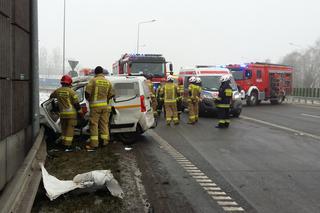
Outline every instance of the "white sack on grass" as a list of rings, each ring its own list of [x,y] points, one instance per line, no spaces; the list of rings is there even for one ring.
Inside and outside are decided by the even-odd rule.
[[[114,196],[118,197],[122,199],[123,197],[123,192],[117,181],[113,176],[110,170],[98,170],[76,175],[72,180],[60,180],[53,176],[49,174],[42,164],[40,164],[42,172],[43,183],[47,193],[47,195],[51,201],[55,199],[61,195],[71,191],[78,188],[87,188],[93,186],[101,186],[105,185],[111,193]]]

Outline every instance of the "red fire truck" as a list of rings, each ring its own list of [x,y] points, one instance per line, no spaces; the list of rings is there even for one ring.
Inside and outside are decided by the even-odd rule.
[[[293,68],[289,66],[274,64],[263,63],[255,62],[257,63],[240,64],[232,64],[227,66],[231,71],[235,79],[237,84],[241,89],[245,91],[245,96],[247,105],[255,105],[259,104],[263,100],[267,101],[268,100],[273,104],[279,104],[283,102],[286,96],[291,94],[292,90],[292,78]]]
[[[167,64],[169,63],[169,69],[171,73],[173,69],[172,64],[166,61],[162,55],[158,54],[124,54],[120,59],[113,64],[113,74],[116,75],[153,75],[152,80],[155,84],[159,84],[161,81],[166,79],[167,73]]]

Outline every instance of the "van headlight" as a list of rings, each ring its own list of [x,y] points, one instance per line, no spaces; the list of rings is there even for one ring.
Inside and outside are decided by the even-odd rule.
[[[233,100],[237,100],[241,99],[241,96],[239,92],[235,92],[233,95]]]

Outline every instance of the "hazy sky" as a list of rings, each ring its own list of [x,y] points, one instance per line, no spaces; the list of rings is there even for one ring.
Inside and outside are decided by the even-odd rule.
[[[166,0],[67,0],[67,43],[66,56],[80,61],[81,65],[88,67],[100,65],[110,69],[115,61],[124,53],[132,53],[136,52],[137,30],[137,22],[156,19],[156,22],[142,25],[140,35],[141,53],[162,53],[168,61],[172,61],[176,71],[182,66],[188,66],[198,64],[218,64],[263,61],[268,58],[276,62],[288,52],[306,47],[313,44],[320,36],[320,0],[314,0]],[[63,0],[39,0],[39,33],[40,45],[52,49],[57,47],[62,49]],[[296,44],[296,46],[289,45],[290,42]]]

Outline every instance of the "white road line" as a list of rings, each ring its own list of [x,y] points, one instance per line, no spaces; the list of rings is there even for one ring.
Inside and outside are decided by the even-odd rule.
[[[161,146],[166,151],[184,168],[195,181],[199,183],[208,194],[226,211],[244,211],[243,207],[239,207],[237,203],[233,201],[233,199],[224,192],[207,176],[199,169],[180,153],[166,141],[162,138],[155,132],[151,129],[147,134],[154,138]]]
[[[218,186],[214,183],[199,183],[200,185],[204,187],[207,186]]]
[[[301,131],[294,129],[279,125],[275,124],[265,121],[249,117],[245,116],[240,116],[242,119],[252,121],[266,125],[274,127],[291,132],[295,133],[299,133],[299,134],[301,133],[307,136],[315,139],[320,140],[320,136],[311,134],[306,132]]]
[[[211,197],[215,200],[232,200],[232,198],[228,196],[213,196]]]
[[[202,187],[207,191],[221,191],[221,188],[219,187]]]
[[[303,113],[300,115],[314,118],[320,118],[320,116],[308,114]]]
[[[245,210],[241,207],[223,207],[224,210],[229,212],[232,211],[243,211]]]
[[[226,206],[236,206],[239,204],[233,201],[219,201],[217,202],[219,205]]]
[[[198,176],[196,175],[192,175],[193,178],[198,179],[209,179],[207,176],[203,175]]]
[[[208,194],[211,195],[226,195],[226,193],[221,191],[208,191]]]

